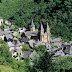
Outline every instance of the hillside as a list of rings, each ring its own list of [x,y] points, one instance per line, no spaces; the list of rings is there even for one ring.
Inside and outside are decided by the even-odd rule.
[[[13,69],[9,66],[0,65],[0,72],[20,72],[17,70]]]
[[[13,24],[18,25],[16,26],[21,27],[25,26],[27,29],[29,25],[31,20],[31,16],[34,20],[34,22],[36,26],[36,28],[39,28],[41,22],[44,24],[46,24],[46,22],[49,22],[51,32],[52,36],[57,37],[61,37],[63,40],[69,42],[67,41],[72,40],[72,23],[71,25],[72,21],[72,7],[71,9],[72,0],[66,1],[68,0],[39,0],[39,2],[37,2],[34,0],[27,0],[29,1],[23,0],[3,0],[1,4],[0,2],[0,10],[1,8],[0,12],[1,10],[0,15],[4,18],[5,18],[9,19],[12,23]]]

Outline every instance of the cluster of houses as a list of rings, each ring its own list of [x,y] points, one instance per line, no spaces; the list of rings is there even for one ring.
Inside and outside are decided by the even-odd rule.
[[[65,42],[65,44],[61,38],[50,37],[51,33],[50,34],[50,29],[48,23],[47,24],[45,30],[41,22],[39,29],[35,29],[35,25],[34,24],[33,19],[31,19],[31,26],[30,24],[29,29],[24,28],[26,27],[20,28],[19,28],[15,31],[10,30],[15,28],[13,24],[12,26],[11,24],[12,23],[7,20],[3,21],[3,19],[4,18],[0,17],[0,27],[2,23],[7,24],[10,26],[6,26],[4,25],[3,29],[0,29],[0,38],[5,41],[7,42],[7,47],[8,45],[10,49],[8,50],[10,50],[12,54],[12,58],[13,57],[19,61],[20,59],[18,55],[22,56],[21,57],[21,60],[24,60],[25,57],[29,57],[31,61],[35,60],[37,56],[38,58],[39,56],[35,50],[33,51],[24,51],[23,53],[22,48],[24,44],[28,44],[31,49],[35,47],[35,46],[44,45],[46,47],[46,51],[51,52],[49,53],[54,53],[54,57],[69,56],[72,54],[72,41],[68,42],[70,43]],[[20,34],[21,37],[18,39],[15,34],[16,33]]]

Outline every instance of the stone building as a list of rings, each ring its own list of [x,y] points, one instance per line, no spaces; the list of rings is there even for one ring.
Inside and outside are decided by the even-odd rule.
[[[2,22],[3,24],[3,19],[4,18],[0,17],[0,27]]]
[[[35,26],[33,22],[33,21],[32,17],[31,20],[30,31],[33,32],[35,31]]]
[[[45,43],[50,43],[50,29],[48,24],[47,22],[46,28],[46,32],[44,32],[44,29],[42,23],[41,24],[39,31],[39,37],[40,41],[44,42]]]

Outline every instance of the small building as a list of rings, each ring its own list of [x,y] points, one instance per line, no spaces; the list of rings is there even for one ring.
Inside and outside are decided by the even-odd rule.
[[[0,27],[3,22],[3,19],[0,15]]]
[[[20,49],[16,49],[15,52],[17,52],[17,55],[22,55],[22,50]]]
[[[25,57],[31,58],[30,59],[30,61],[32,61],[36,59],[38,56],[39,58],[39,56],[35,50],[33,52],[29,51],[24,51],[24,56],[23,54],[22,59],[23,61]]]
[[[11,34],[7,34],[6,36],[5,34],[4,41],[8,42],[11,41],[12,43],[13,39],[13,38]]]
[[[11,22],[7,20],[4,20],[4,23],[8,25],[11,25]]]
[[[7,47],[8,45],[10,49],[8,50],[10,51],[15,49],[15,45],[11,42],[7,42]]]

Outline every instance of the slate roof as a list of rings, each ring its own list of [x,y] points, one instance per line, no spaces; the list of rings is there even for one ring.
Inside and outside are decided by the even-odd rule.
[[[11,24],[10,29],[14,29],[15,27],[16,26],[12,25]]]
[[[9,39],[13,39],[12,35],[11,34],[7,34],[6,36],[7,40]]]
[[[8,45],[10,47],[15,47],[15,46],[12,42],[8,42],[7,46]]]
[[[8,33],[12,33],[11,32],[7,30],[5,31],[0,32],[0,36],[10,34]]]
[[[38,40],[35,44],[37,44],[35,46],[43,45],[43,43],[42,42]]]
[[[69,43],[72,47],[72,41],[71,41]]]
[[[70,47],[72,46],[68,45],[63,45],[63,52],[66,54],[70,54]]]
[[[12,23],[10,21],[6,20],[5,19],[4,22],[5,24],[5,20],[6,21],[9,23]]]
[[[18,54],[19,56],[21,52],[22,54],[22,50],[21,49],[17,49],[15,50]]]
[[[29,41],[29,39],[24,37],[20,39],[20,41],[25,43]]]
[[[37,36],[38,32],[38,30],[37,30],[33,32],[28,31],[24,32],[26,36]]]
[[[31,53],[30,58],[31,60],[32,58],[32,61],[36,59],[38,56],[39,58],[39,56],[35,50]]]
[[[24,56],[23,54],[22,58],[29,57],[32,52],[30,51],[24,51]]]
[[[61,50],[59,51],[57,51],[54,56],[56,57],[57,55],[57,57],[60,56],[65,56],[64,52]]]
[[[32,47],[33,49],[35,41],[33,40],[29,40],[28,42],[31,48]]]
[[[16,46],[21,46],[23,45],[19,42],[21,41],[17,41]]]

